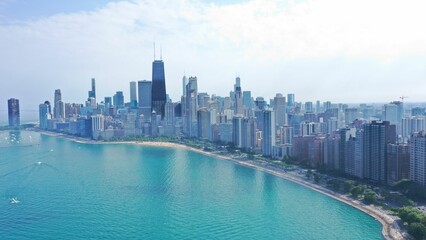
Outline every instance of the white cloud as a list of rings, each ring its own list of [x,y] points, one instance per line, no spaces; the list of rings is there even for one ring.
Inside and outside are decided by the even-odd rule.
[[[385,101],[399,94],[392,83],[388,90],[389,96],[379,95],[377,89],[387,87],[382,83],[399,82],[403,75],[415,85],[421,86],[426,73],[420,68],[413,68],[406,65],[414,62],[410,58],[415,57],[419,63],[425,63],[426,47],[426,32],[423,25],[426,21],[425,4],[422,0],[405,1],[377,0],[266,1],[254,0],[236,4],[218,5],[189,0],[168,1],[143,0],[145,1],[114,2],[96,11],[59,14],[34,21],[22,22],[0,26],[0,103],[11,97],[19,97],[23,103],[33,107],[47,98],[53,98],[53,89],[61,87],[66,101],[84,101],[93,75],[98,79],[98,96],[111,96],[117,90],[123,90],[127,95],[128,83],[135,80],[151,78],[152,42],[163,46],[163,57],[166,63],[167,88],[174,99],[178,99],[181,91],[180,79],[184,71],[199,78],[200,90],[225,95],[232,87],[234,75],[240,72],[243,82],[243,88],[252,90],[254,96],[263,95],[270,97],[277,92],[294,92],[304,100],[325,99],[340,101],[360,101],[367,98],[373,98]],[[316,89],[334,91],[332,95],[310,89],[313,81],[320,82]],[[338,88],[349,84],[357,94],[342,93]],[[423,99],[419,88],[409,90],[413,99]],[[371,89],[363,89],[352,82],[368,82]],[[391,68],[400,69],[396,74],[391,74]],[[362,75],[356,72],[366,70]]]
[[[220,36],[248,49],[253,57],[260,56],[266,59],[271,58],[317,58],[340,56],[372,57],[384,60],[395,59],[403,55],[417,55],[426,53],[426,46],[422,43],[426,41],[426,32],[422,30],[426,21],[425,9],[426,3],[420,0],[407,1],[377,0],[373,1],[365,0],[335,0],[307,1],[300,3],[277,1],[270,1],[254,0],[247,3],[225,6],[219,6],[209,9],[209,19],[213,27],[218,30]]]

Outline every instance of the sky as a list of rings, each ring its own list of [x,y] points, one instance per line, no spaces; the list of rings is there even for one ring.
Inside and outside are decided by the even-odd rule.
[[[196,0],[135,0],[131,1],[83,0],[56,1],[50,0],[0,0],[0,118],[6,119],[7,98],[19,98],[22,110],[37,110],[39,103],[53,99],[55,89],[61,89],[64,101],[82,103],[86,100],[91,78],[96,77],[97,97],[113,96],[116,91],[124,91],[125,100],[129,102],[129,81],[151,80],[154,55],[153,42],[157,43],[155,57],[165,62],[167,92],[173,100],[178,101],[182,92],[182,76],[197,76],[199,92],[227,96],[232,89],[236,75],[241,77],[242,90],[251,90],[253,97],[262,96],[269,100],[277,93],[296,93],[296,101],[326,101],[352,103],[398,101],[400,96],[409,96],[405,101],[414,102],[425,102],[426,76],[426,13],[426,2],[422,0],[287,0],[206,1]]]

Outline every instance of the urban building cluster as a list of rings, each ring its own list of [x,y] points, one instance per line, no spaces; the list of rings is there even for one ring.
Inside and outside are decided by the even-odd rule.
[[[338,171],[351,176],[388,184],[392,184],[402,179],[410,179],[426,187],[426,115],[425,108],[417,107],[405,110],[403,101],[395,101],[377,108],[371,105],[361,104],[356,107],[328,102],[296,102],[295,94],[277,94],[273,99],[267,100],[262,97],[253,98],[250,91],[243,91],[240,78],[236,78],[233,88],[228,96],[223,97],[199,91],[197,77],[182,77],[182,95],[179,101],[173,102],[166,93],[164,62],[160,60],[154,60],[152,68],[152,80],[130,82],[130,99],[126,102],[122,91],[118,91],[111,97],[106,97],[100,101],[96,94],[96,81],[92,79],[87,101],[83,104],[77,103],[64,103],[60,89],[55,90],[53,103],[46,101],[39,105],[40,129],[62,132],[72,135],[99,140],[109,140],[132,136],[165,136],[198,138],[224,144],[229,144],[244,151],[277,159],[292,159],[303,162],[312,167]],[[10,126],[19,126],[19,100],[11,98],[8,102]]]

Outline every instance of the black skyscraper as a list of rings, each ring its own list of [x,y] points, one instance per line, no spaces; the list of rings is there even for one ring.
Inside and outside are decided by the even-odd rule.
[[[165,110],[166,96],[165,77],[164,66],[164,62],[161,60],[156,60],[153,62],[152,75],[152,110],[156,112],[159,116],[161,114],[162,119],[164,118]]]

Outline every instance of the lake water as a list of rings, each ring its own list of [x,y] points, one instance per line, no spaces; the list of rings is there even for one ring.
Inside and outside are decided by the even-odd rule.
[[[127,145],[96,145],[82,144],[33,132],[0,132],[0,239],[382,239],[380,223],[362,212],[329,197],[294,183],[260,171],[244,167],[222,160],[181,149]],[[13,205],[9,200],[16,197],[20,202]]]

